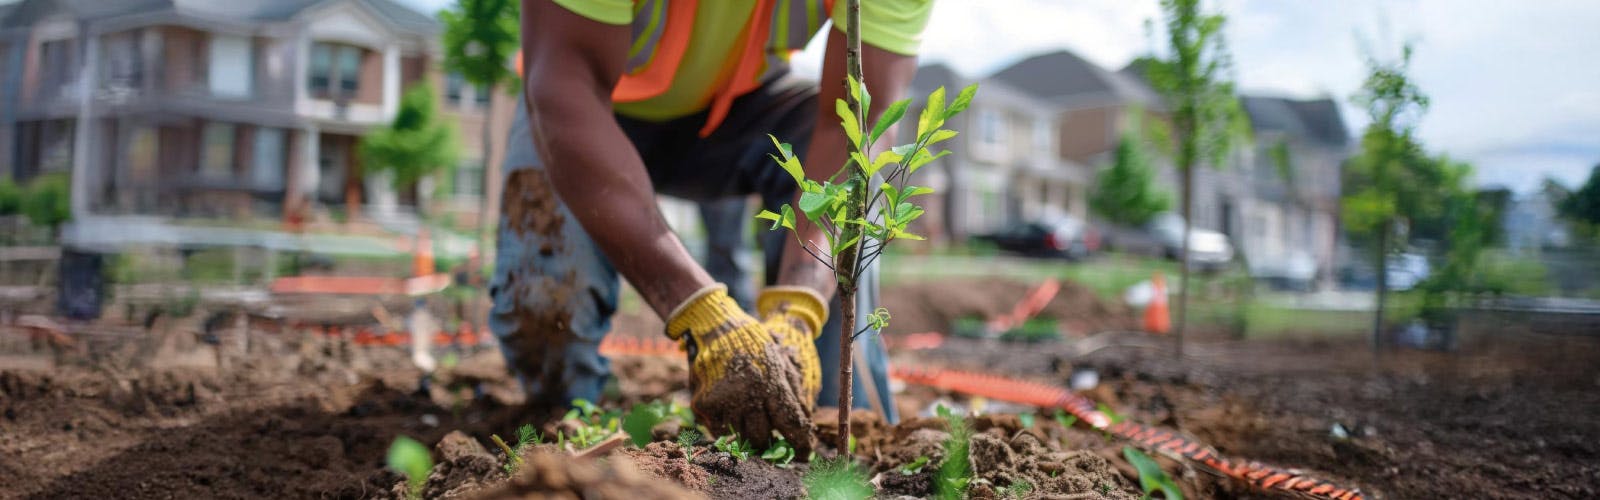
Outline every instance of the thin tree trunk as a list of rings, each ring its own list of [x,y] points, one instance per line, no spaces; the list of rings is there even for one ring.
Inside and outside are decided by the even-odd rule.
[[[863,237],[855,244],[841,251],[835,266],[849,275],[840,275],[839,292],[841,307],[838,416],[839,435],[835,444],[841,455],[848,455],[851,434],[850,423],[852,400],[853,379],[852,375],[853,353],[852,347],[857,315],[856,304],[857,281],[861,273],[858,264],[861,248],[867,241]],[[847,74],[854,78],[862,88],[866,87],[861,62],[860,19],[860,0],[847,0],[847,41],[846,52]],[[855,199],[846,216],[851,220],[864,219],[870,189],[861,165],[850,170],[850,180],[854,185]],[[864,126],[867,111],[857,99],[849,98],[847,90],[847,96],[860,124]],[[860,231],[859,226],[847,225],[850,229],[843,238],[847,241]]]
[[[1377,244],[1376,257],[1376,273],[1375,310],[1372,333],[1371,344],[1375,362],[1381,351],[1382,344],[1381,340],[1385,319],[1385,306],[1388,284],[1387,261],[1389,240],[1392,229],[1390,222],[1386,220],[1380,226]]]
[[[488,214],[494,213],[494,204],[498,201],[490,196],[494,184],[497,180],[495,167],[491,166],[493,99],[496,86],[492,85],[486,87],[491,96],[490,101],[491,106],[483,110],[483,124],[481,130],[481,140],[482,172],[480,180],[482,184],[480,193],[481,201],[478,237],[480,262],[490,262],[489,258],[492,251],[491,236],[491,229],[497,224],[497,218],[489,218]],[[469,272],[478,272],[475,268]]]
[[[1180,273],[1180,291],[1176,307],[1177,315],[1174,333],[1175,345],[1175,358],[1182,359],[1186,327],[1191,268],[1190,263],[1190,236],[1193,223],[1193,175],[1194,165],[1187,163],[1181,166],[1182,211],[1183,227],[1181,232]]]

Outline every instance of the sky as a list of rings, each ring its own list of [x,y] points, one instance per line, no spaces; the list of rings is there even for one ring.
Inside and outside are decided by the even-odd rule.
[[[1249,93],[1299,97],[1331,96],[1345,102],[1344,117],[1355,135],[1368,119],[1346,102],[1364,77],[1364,45],[1381,57],[1394,57],[1403,41],[1415,43],[1414,77],[1433,101],[1418,130],[1428,148],[1476,164],[1479,185],[1509,187],[1524,193],[1548,176],[1576,186],[1600,159],[1600,0],[1342,0],[1338,1],[1212,0],[1211,5],[1230,15],[1225,35],[1234,54],[1239,88]],[[1159,15],[1156,0],[938,0],[921,49],[924,62],[944,62],[968,76],[981,77],[1029,55],[1065,48],[1113,70],[1151,49],[1144,22]],[[816,43],[795,62],[798,71],[815,74],[821,55]],[[429,12],[445,6],[451,0],[402,0]]]

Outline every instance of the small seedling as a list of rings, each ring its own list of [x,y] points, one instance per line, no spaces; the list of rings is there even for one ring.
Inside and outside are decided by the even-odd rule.
[[[746,440],[740,439],[736,433],[731,433],[718,438],[713,442],[713,446],[718,450],[729,454],[740,461],[748,460],[754,451]]]
[[[518,440],[515,446],[510,446],[497,435],[491,434],[491,439],[507,456],[507,462],[504,466],[505,472],[509,475],[515,473],[523,463],[521,456],[526,449],[542,441],[543,437],[531,424],[525,424],[518,428]]]
[[[915,460],[901,465],[898,469],[902,475],[913,475],[921,472],[930,461],[929,457],[925,456],[918,456]]]
[[[1058,408],[1053,415],[1054,420],[1064,429],[1062,430],[1069,429],[1078,421],[1078,417],[1066,414],[1065,412]]]
[[[700,433],[693,429],[689,429],[680,432],[677,439],[677,443],[684,454],[686,465],[692,465],[693,446],[701,437]]]
[[[792,462],[795,457],[796,453],[791,444],[785,439],[780,438],[766,451],[761,456],[761,458],[780,467],[786,467]]]
[[[935,479],[935,497],[941,500],[959,500],[964,498],[967,487],[972,480],[969,456],[970,436],[973,431],[964,417],[941,405],[936,410],[937,415],[946,421],[949,431],[949,437],[944,444],[945,457],[938,470]]]
[[[1097,403],[1097,410],[1101,413],[1107,416],[1112,424],[1119,423],[1125,420],[1124,416],[1116,412],[1106,404],[1102,403]]]
[[[1124,457],[1133,465],[1139,474],[1140,485],[1145,493],[1145,498],[1151,498],[1154,493],[1159,491],[1167,500],[1180,500],[1184,498],[1176,483],[1169,477],[1151,457],[1131,446],[1124,446],[1123,451]]]
[[[858,500],[872,497],[875,491],[868,481],[866,473],[846,457],[838,458],[814,463],[802,479],[808,498],[815,500]]]
[[[1033,428],[1035,424],[1035,414],[1031,413],[1022,413],[1018,415],[1021,424],[1023,428]]]
[[[387,455],[387,466],[407,477],[407,497],[411,499],[420,499],[430,473],[433,467],[433,463],[429,450],[419,442],[408,437],[400,436],[392,443]]]
[[[578,426],[571,438],[571,442],[578,448],[587,448],[605,439],[618,431],[621,424],[622,414],[620,410],[603,411],[589,401],[582,399],[577,399],[572,402],[574,408],[566,413],[562,420],[571,420],[577,422]],[[565,434],[560,434],[558,439],[564,447],[567,438]]]
[[[1012,498],[1020,500],[1028,497],[1034,488],[1033,484],[1025,480],[1019,480],[1002,489],[1007,498]]]

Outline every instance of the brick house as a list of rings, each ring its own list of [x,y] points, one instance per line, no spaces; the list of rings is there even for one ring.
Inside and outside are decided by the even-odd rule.
[[[485,163],[495,165],[504,146],[504,133],[491,133],[489,152],[482,147],[484,113],[494,112],[493,130],[504,130],[510,115],[509,97],[469,86],[440,70],[439,23],[391,0],[25,0],[0,8],[0,144],[1,174],[21,181],[46,172],[71,172],[74,220],[127,216],[278,219],[294,211],[319,219],[340,211],[350,220],[406,213],[421,200],[475,225],[493,193],[485,193]],[[446,197],[430,200],[431,189],[399,194],[384,180],[364,175],[356,145],[365,132],[390,121],[406,88],[429,81],[441,94],[442,116],[458,121],[464,160]]]

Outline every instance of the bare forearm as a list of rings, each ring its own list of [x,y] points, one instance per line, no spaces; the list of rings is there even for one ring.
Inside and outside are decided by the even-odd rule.
[[[710,276],[696,263],[666,223],[655,202],[654,190],[641,160],[613,119],[609,107],[603,102],[566,95],[550,98],[533,97],[529,104],[534,108],[532,128],[555,189],[580,223],[623,277],[628,280],[657,314],[665,318],[673,308],[696,291],[712,283]]]

